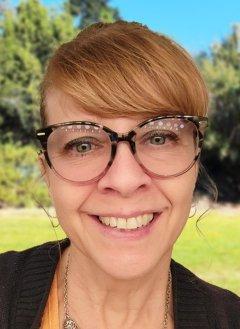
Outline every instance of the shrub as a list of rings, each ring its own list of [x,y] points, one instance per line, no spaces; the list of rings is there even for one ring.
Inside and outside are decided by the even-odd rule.
[[[50,206],[50,198],[48,197],[48,193],[40,174],[37,163],[37,148],[31,145],[23,146],[19,144],[8,143],[0,145],[0,207],[4,207],[9,206],[13,207],[38,206],[38,203],[44,206]]]

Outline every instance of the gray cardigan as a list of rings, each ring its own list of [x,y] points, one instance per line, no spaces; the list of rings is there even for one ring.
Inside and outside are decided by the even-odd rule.
[[[69,239],[60,241],[60,250],[57,242],[49,242],[33,248],[19,252],[11,251],[0,255],[0,329],[37,329],[40,327],[42,315],[47,301],[59,255],[69,244]],[[173,304],[175,329],[240,329],[240,298],[236,295],[229,291],[215,286],[203,281],[181,265],[172,260],[171,263],[171,268],[173,283]]]

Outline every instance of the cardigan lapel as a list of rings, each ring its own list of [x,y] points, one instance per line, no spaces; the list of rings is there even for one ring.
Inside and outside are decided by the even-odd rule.
[[[199,285],[200,279],[198,278],[191,272],[184,267],[173,260],[171,262],[171,268],[173,280],[173,297],[174,319],[174,329],[185,329],[189,328],[193,329],[215,329],[214,320],[209,312],[210,309],[209,300],[203,289]]]

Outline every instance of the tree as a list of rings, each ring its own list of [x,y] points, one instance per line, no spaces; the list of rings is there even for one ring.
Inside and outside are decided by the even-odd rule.
[[[109,0],[70,0],[66,3],[71,13],[74,17],[79,19],[78,26],[81,29],[93,23],[98,22],[112,22],[116,20],[120,19],[119,13],[117,9],[113,8],[108,5]]]
[[[236,24],[233,28],[231,35],[221,42],[223,43],[216,44],[212,47],[210,56],[199,56],[198,61],[210,90],[211,96],[210,129],[205,145],[207,150],[203,155],[204,162],[209,170],[211,175],[218,184],[220,200],[236,202],[240,200],[240,110],[240,24]]]
[[[38,92],[41,79],[48,59],[57,45],[70,39],[74,36],[75,32],[73,25],[72,16],[67,12],[61,12],[57,14],[53,14],[49,11],[37,0],[28,0],[20,2],[16,10],[4,10],[1,20],[0,49],[0,118],[1,140],[5,141],[10,139],[21,140],[25,143],[33,138],[35,128],[39,125],[38,112]]]

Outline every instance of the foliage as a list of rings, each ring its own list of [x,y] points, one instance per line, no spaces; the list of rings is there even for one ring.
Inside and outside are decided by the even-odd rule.
[[[81,27],[96,21],[112,21],[118,17],[118,11],[109,7],[106,0],[97,1],[93,0],[84,0],[82,1],[72,0],[68,3],[66,3],[62,11],[54,12],[41,4],[39,0],[21,0],[16,10],[9,8],[5,5],[1,7],[0,24],[0,122],[0,128],[2,132],[0,139],[3,142],[20,140],[24,144],[33,141],[34,132],[35,128],[39,126],[39,88],[41,80],[47,61],[57,46],[73,38],[77,31],[74,25],[74,17],[78,12],[81,17]]]
[[[112,22],[120,18],[118,10],[109,6],[108,4],[109,0],[68,0],[67,5],[72,15],[79,19],[78,25],[81,29],[93,23],[98,22]]]
[[[21,140],[24,144],[33,138],[34,130],[39,124],[38,103],[39,105],[39,87],[42,75],[47,61],[53,51],[59,44],[64,42],[73,37],[75,33],[71,15],[67,12],[62,12],[54,14],[49,11],[37,0],[21,1],[16,10],[10,9],[4,11],[1,22],[0,47],[0,128],[3,133],[1,135],[1,141],[7,141],[13,139],[17,141]]]
[[[42,205],[50,205],[50,200],[47,191],[43,182],[40,178],[40,173],[37,164],[37,154],[36,149],[32,146],[20,146],[16,144],[4,144],[0,146],[0,207],[11,206],[21,207],[26,206],[36,206],[35,200]]]
[[[50,203],[44,184],[38,180],[39,173],[36,164],[36,149],[32,146],[21,146],[28,144],[34,144],[34,131],[39,125],[39,87],[47,62],[54,50],[59,45],[73,38],[77,31],[72,14],[69,10],[70,6],[65,5],[62,11],[52,12],[49,8],[42,5],[39,0],[22,0],[15,9],[8,7],[4,1],[0,0],[0,98],[0,128],[1,132],[0,139],[1,144],[0,149],[0,207],[9,206],[30,206],[35,204],[34,197],[42,206]],[[117,11],[109,7],[106,0],[98,2],[89,0],[74,4],[81,6],[81,26],[97,20],[110,21],[117,17]],[[34,195],[31,194],[34,189]]]
[[[240,200],[240,177],[239,173],[240,169],[240,24],[234,26],[231,35],[220,43],[213,46],[210,57],[205,55],[198,59],[199,64],[210,89],[211,95],[210,127],[205,144],[206,151],[203,155],[203,160],[211,175],[218,185],[220,200],[236,202]]]

